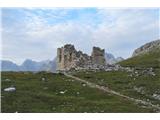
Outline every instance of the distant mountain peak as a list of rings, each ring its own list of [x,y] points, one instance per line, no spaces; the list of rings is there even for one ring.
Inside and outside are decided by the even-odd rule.
[[[125,59],[121,57],[119,57],[115,58],[113,54],[109,53],[105,53],[105,57],[107,65],[108,64],[115,64],[123,60]]]
[[[12,62],[13,61],[5,60],[1,60],[1,71],[48,71],[55,72],[56,68],[56,59],[52,60],[46,60],[38,62],[34,61],[30,59],[26,59],[21,65],[18,65]]]
[[[1,71],[19,71],[19,66],[12,62],[13,61],[5,60],[1,60]]]

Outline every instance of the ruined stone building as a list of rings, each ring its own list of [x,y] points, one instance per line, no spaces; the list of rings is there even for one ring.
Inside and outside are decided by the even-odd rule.
[[[104,67],[106,63],[105,60],[105,55],[104,57],[105,51],[104,49],[100,49],[99,47],[93,47],[93,50],[91,56],[88,55],[80,51],[77,51],[74,46],[70,44],[66,44],[66,45],[62,47],[57,49],[57,70],[61,71],[65,71],[73,69],[79,70],[77,69],[99,69]]]

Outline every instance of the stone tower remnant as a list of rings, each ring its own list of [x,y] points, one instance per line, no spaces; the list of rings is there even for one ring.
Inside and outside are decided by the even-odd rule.
[[[104,55],[105,57],[104,53],[105,55],[105,50],[103,49],[98,48],[100,47],[93,47],[92,56],[91,54],[92,59],[92,63],[98,65],[105,65],[105,58]]]
[[[77,51],[74,46],[75,45],[67,44],[62,47],[57,49],[57,70],[60,71],[67,71],[73,69],[79,70],[80,69],[101,69],[105,66],[106,62],[105,63],[105,58],[104,53],[105,55],[105,50],[103,49],[98,48],[100,47],[93,47],[92,55],[90,56],[86,54],[81,51]]]

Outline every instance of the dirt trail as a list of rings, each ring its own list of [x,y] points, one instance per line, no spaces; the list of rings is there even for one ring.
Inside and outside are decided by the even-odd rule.
[[[96,84],[80,78],[74,76],[66,73],[64,73],[64,75],[80,82],[82,82],[86,84],[87,85],[92,88],[96,88],[105,92],[119,96],[135,102],[137,103],[141,103],[141,104],[149,106],[158,110],[157,112],[160,112],[160,107],[149,102],[148,102],[141,100],[137,99],[127,96],[115,91],[110,89],[106,87],[101,86]]]

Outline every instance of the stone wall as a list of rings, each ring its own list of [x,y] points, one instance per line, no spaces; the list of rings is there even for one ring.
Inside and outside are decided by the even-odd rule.
[[[74,47],[74,46],[70,44],[66,44],[66,45],[62,47],[57,49],[57,70],[61,71],[65,71],[73,69],[97,69],[105,65],[105,59],[104,55],[105,53],[104,49],[101,49],[97,47],[93,47],[92,55],[90,56],[86,54],[81,51],[77,51]]]
[[[92,62],[93,64],[100,65],[105,65],[105,56],[104,58],[105,54],[105,50],[103,49],[98,48],[100,47],[93,47],[92,56],[91,54]]]

